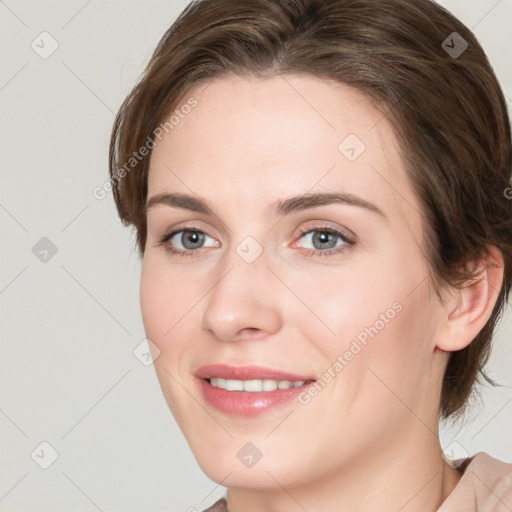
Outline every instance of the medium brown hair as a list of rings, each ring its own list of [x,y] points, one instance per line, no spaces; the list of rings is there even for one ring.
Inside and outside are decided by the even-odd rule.
[[[482,370],[489,357],[491,338],[508,297],[512,279],[512,201],[507,196],[511,171],[511,144],[510,125],[504,96],[484,52],[472,32],[446,10],[430,0],[199,0],[191,3],[162,37],[142,77],[121,106],[114,123],[110,148],[110,176],[117,209],[123,223],[136,229],[138,249],[143,257],[147,234],[145,205],[147,198],[150,153],[140,158],[141,147],[151,148],[159,127],[193,87],[227,74],[265,76],[306,74],[347,84],[358,89],[386,110],[398,137],[409,180],[421,203],[424,220],[425,256],[430,266],[436,291],[446,285],[460,287],[473,278],[471,263],[487,253],[488,245],[496,246],[504,257],[504,280],[491,317],[475,339],[464,349],[451,353],[443,381],[440,409],[442,417],[459,416],[480,376],[493,383]]]

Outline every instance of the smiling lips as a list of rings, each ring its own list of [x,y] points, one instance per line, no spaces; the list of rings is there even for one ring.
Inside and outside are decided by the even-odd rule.
[[[210,405],[221,412],[231,415],[247,417],[258,416],[275,407],[289,402],[296,398],[307,387],[316,380],[309,376],[296,375],[267,368],[255,366],[238,367],[221,364],[203,366],[196,372],[204,399]]]

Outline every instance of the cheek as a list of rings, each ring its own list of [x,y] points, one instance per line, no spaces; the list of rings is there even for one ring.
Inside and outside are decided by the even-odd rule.
[[[368,261],[336,278],[322,282],[321,294],[317,292],[319,281],[312,292],[309,280],[300,288],[301,295],[318,317],[309,314],[298,316],[302,332],[307,332],[309,339],[314,340],[324,356],[326,369],[343,355],[344,372],[352,375],[350,382],[355,384],[361,378],[375,378],[374,374],[366,375],[370,369],[394,386],[401,387],[418,379],[430,363],[432,349],[430,341],[433,336],[433,327],[429,321],[428,309],[432,299],[429,295],[427,281],[424,277],[428,273],[422,262],[397,250],[394,254],[386,254],[377,263]]]
[[[165,332],[166,314],[169,304],[169,300],[172,300],[172,296],[170,296],[162,279],[159,279],[160,273],[151,262],[150,258],[145,255],[142,267],[140,285],[140,304],[142,317],[145,330],[147,337],[160,346],[161,339]]]
[[[383,307],[375,313],[385,312],[380,318],[374,315],[374,319],[360,331],[359,338],[362,333],[365,339],[365,344],[357,343],[363,349],[352,359],[357,363],[347,368],[346,377],[352,376],[351,381],[358,384],[354,387],[354,396],[360,400],[360,405],[373,409],[375,415],[389,415],[390,411],[397,415],[408,414],[408,407],[415,409],[421,406],[425,390],[431,386],[431,367],[433,351],[432,343],[434,327],[429,323],[426,311],[430,300],[426,286],[421,285],[411,294],[406,287],[402,293],[390,296],[390,299],[399,298],[387,312]],[[383,305],[389,305],[384,300]]]
[[[360,258],[352,265],[345,267],[337,274],[309,276],[297,275],[291,281],[294,291],[303,304],[296,301],[293,322],[301,322],[301,330],[310,333],[310,339],[317,339],[326,353],[333,357],[347,349],[352,341],[357,338],[362,342],[369,338],[369,331],[375,332],[374,326],[380,333],[388,330],[388,326],[398,314],[399,304],[403,299],[402,290],[408,287],[396,279],[396,272],[386,276],[384,265],[392,263],[384,261],[374,262]],[[384,321],[380,318],[384,315]]]
[[[144,328],[146,336],[156,347],[153,365],[163,393],[172,414],[176,417],[180,418],[180,411],[187,411],[187,395],[182,393],[182,388],[176,384],[176,378],[179,382],[186,383],[180,372],[189,351],[185,350],[190,347],[190,330],[193,324],[197,324],[197,313],[194,308],[200,296],[197,281],[179,275],[157,255],[146,252],[142,266],[140,284],[140,305]]]
[[[197,285],[199,281],[184,277],[160,260],[159,256],[147,254],[143,260],[140,283],[140,303],[142,318],[147,336],[163,349],[183,327],[186,323],[188,315],[193,315],[193,309],[201,295]]]

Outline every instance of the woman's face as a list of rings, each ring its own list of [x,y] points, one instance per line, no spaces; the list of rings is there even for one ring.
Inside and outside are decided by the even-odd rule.
[[[383,461],[406,439],[421,446],[432,442],[437,424],[439,390],[447,354],[435,349],[443,310],[429,288],[429,269],[422,255],[422,220],[419,203],[408,183],[395,136],[385,114],[373,106],[363,94],[347,86],[311,77],[282,76],[264,79],[225,77],[195,88],[183,100],[193,107],[178,109],[177,117],[155,146],[150,164],[147,220],[148,234],[142,269],[140,297],[145,333],[154,345],[155,367],[166,401],[206,475],[228,487],[276,488],[297,485],[377,459]]]

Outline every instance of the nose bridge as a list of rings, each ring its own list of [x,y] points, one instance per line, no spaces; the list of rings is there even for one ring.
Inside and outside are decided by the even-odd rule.
[[[214,333],[217,338],[228,341],[236,339],[246,329],[263,331],[270,334],[280,328],[280,316],[274,288],[276,284],[272,274],[267,267],[267,256],[262,246],[254,237],[246,237],[236,246],[231,248],[218,268],[218,276],[210,292],[205,298],[204,308],[202,314],[202,328]]]

